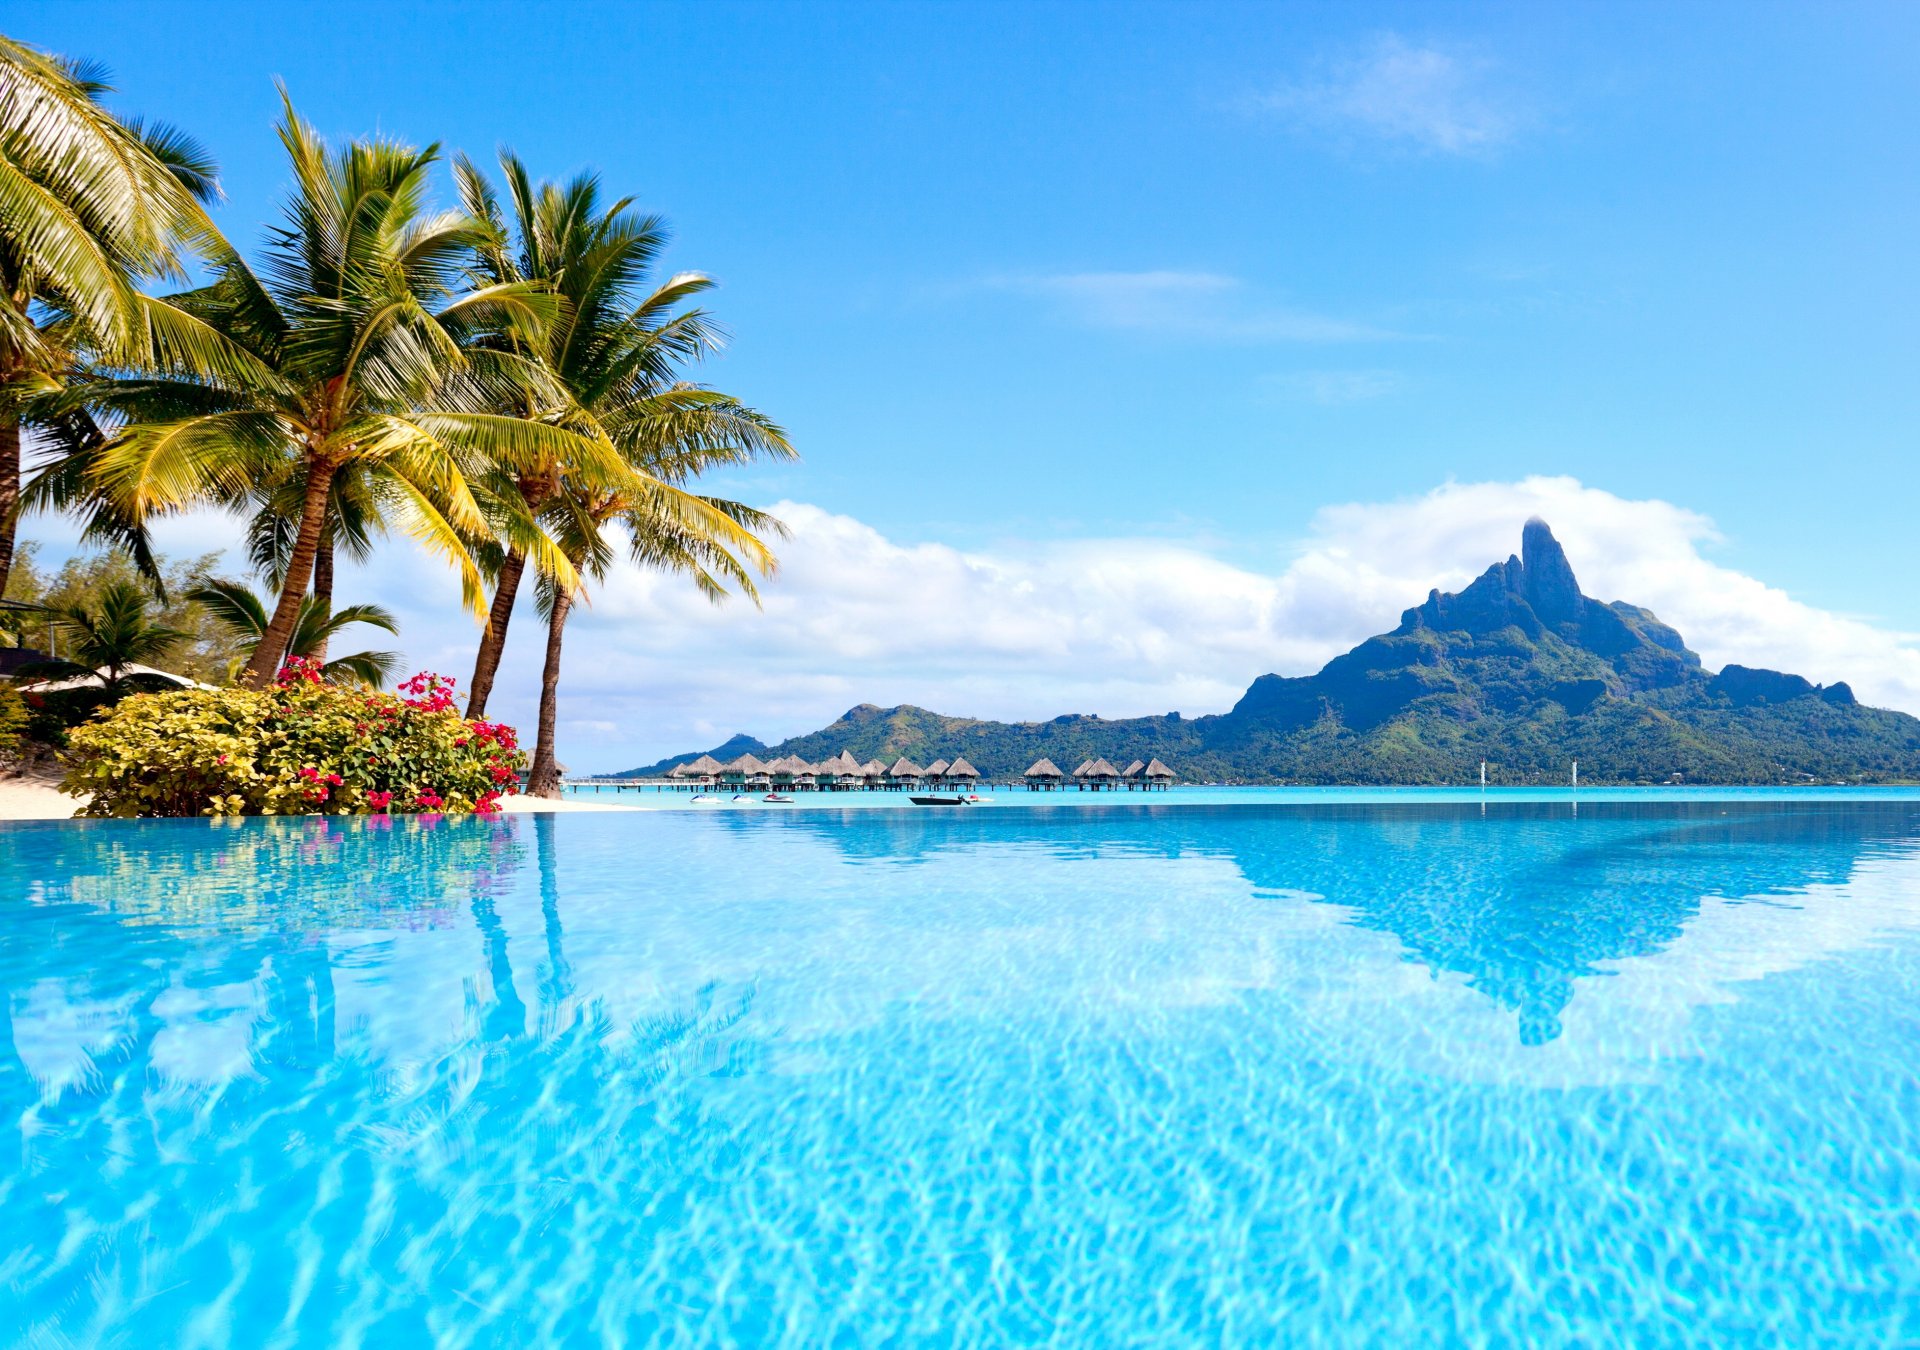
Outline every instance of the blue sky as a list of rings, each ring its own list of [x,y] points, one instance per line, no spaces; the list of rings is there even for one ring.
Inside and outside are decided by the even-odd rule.
[[[285,179],[272,134],[276,75],[329,135],[381,132],[485,155],[505,141],[548,175],[590,167],[675,223],[674,265],[712,272],[735,347],[705,375],[788,425],[806,462],[724,485],[759,501],[805,503],[896,540],[1006,558],[1098,540],[1170,543],[1250,574],[1279,575],[1327,540],[1325,508],[1420,499],[1446,486],[1563,477],[1627,502],[1662,502],[1712,520],[1684,530],[1700,558],[1896,636],[1920,630],[1920,590],[1912,580],[1920,337],[1920,177],[1912,172],[1920,105],[1920,8],[1909,5],[549,5],[88,5],[14,3],[8,32],[112,67],[124,107],[191,128],[223,163],[229,234],[255,241]]]

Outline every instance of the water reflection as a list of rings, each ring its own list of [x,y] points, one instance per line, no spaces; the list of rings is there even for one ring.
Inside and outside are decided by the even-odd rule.
[[[1811,888],[1845,885],[1865,858],[1914,857],[1920,838],[1920,803],[1591,803],[1576,827],[1564,804],[1500,803],[1486,816],[1485,803],[1198,809],[1157,806],[1069,817],[1012,813],[932,818],[897,812],[886,820],[808,812],[771,819],[719,816],[715,825],[744,839],[772,831],[806,836],[853,864],[893,869],[952,869],[979,847],[1035,850],[1060,860],[1123,856],[1230,862],[1256,894],[1335,906],[1352,926],[1393,936],[1408,961],[1465,977],[1468,987],[1516,1013],[1516,1035],[1525,1046],[1553,1041],[1581,981],[1608,977],[1620,962],[1657,956],[1676,942],[1707,901],[1792,903]]]
[[[1606,1306],[1641,1306],[1677,1280],[1699,1306],[1823,1327],[1823,1289],[1874,1290],[1867,1246],[1810,1271],[1803,1246],[1754,1229],[1702,1179],[1737,1176],[1787,1214],[1848,1213],[1848,1231],[1899,1251],[1912,1215],[1871,1205],[1916,1143],[1899,1087],[1906,1023],[1862,1020],[1847,991],[1902,1009],[1901,935],[1920,922],[1914,805],[1609,807],[1443,806],[767,817],[547,816],[505,821],[169,823],[0,831],[0,1219],[16,1240],[0,1261],[0,1323],[50,1343],[108,1338],[410,1344],[602,1339],[814,1343],[910,1340],[968,1325],[988,1342],[1134,1343],[1233,1327],[1403,1342],[1479,1327],[1537,1343]],[[1590,1241],[1601,1212],[1662,1272],[1648,1288]],[[1548,1291],[1575,1268],[1594,1293],[1473,1303],[1515,1281]],[[1650,1064],[1697,1066],[1662,1094],[1632,1096]],[[1844,962],[1847,979],[1795,982],[1796,967]],[[1688,1252],[1725,1249],[1742,1260],[1696,1269]],[[1807,1102],[1845,1102],[1845,1120],[1806,1116]],[[1844,1178],[1804,1167],[1820,1156],[1849,1158]],[[1843,1025],[1848,1054],[1819,1054]]]

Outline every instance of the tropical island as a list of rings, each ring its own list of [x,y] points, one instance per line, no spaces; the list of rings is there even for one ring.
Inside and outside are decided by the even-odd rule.
[[[1119,763],[1160,758],[1188,780],[1286,784],[1463,785],[1478,782],[1482,764],[1492,784],[1567,782],[1574,760],[1585,783],[1774,784],[1920,780],[1920,718],[1860,704],[1847,684],[1817,685],[1798,675],[1732,664],[1710,673],[1677,632],[1639,605],[1588,598],[1546,521],[1526,524],[1519,553],[1493,565],[1460,593],[1432,592],[1389,633],[1370,638],[1309,677],[1262,675],[1225,714],[1112,719],[1073,713],[1044,722],[1012,723],[947,716],[920,707],[861,704],[817,732],[768,745],[741,734],[706,752],[723,762],[741,754],[818,760],[843,751],[864,759],[962,754],[989,779],[1014,779],[1041,757],[1066,766],[1100,755]],[[630,777],[657,777],[694,756],[683,755],[628,771]]]

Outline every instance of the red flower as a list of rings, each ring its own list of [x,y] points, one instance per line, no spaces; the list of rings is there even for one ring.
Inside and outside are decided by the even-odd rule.
[[[367,800],[370,807],[376,811],[385,812],[392,802],[394,794],[390,791],[372,791],[367,794]]]

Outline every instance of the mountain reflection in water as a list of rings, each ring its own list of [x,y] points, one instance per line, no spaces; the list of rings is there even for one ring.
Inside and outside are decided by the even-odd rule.
[[[1920,803],[1499,804],[1197,808],[1158,804],[1080,812],[549,815],[505,820],[122,822],[0,828],[0,1215],[15,1243],[0,1263],[0,1323],[47,1344],[121,1338],[298,1343],[896,1343],[972,1326],[983,1343],[1470,1339],[1584,1343],[1621,1339],[1612,1309],[1634,1308],[1636,1339],[1790,1342],[1898,1321],[1908,1300],[1886,1254],[1912,1249],[1915,1131],[1907,1057],[1920,1025]]]

